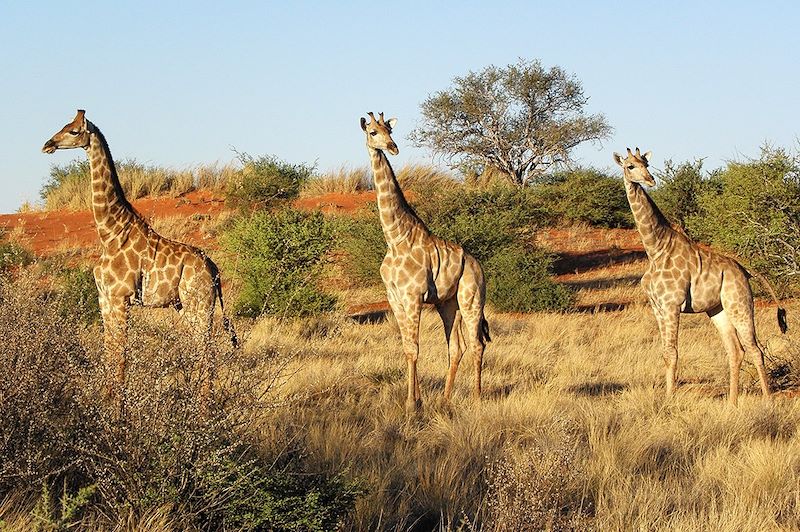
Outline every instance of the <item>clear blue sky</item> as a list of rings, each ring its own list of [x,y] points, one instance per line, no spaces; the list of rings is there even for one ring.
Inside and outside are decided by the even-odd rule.
[[[800,4],[793,2],[477,2],[237,2],[65,1],[15,2],[1,0],[0,5],[0,58],[4,127],[0,128],[0,187],[0,212],[13,212],[23,200],[35,200],[52,164],[86,156],[82,151],[64,151],[48,157],[39,151],[43,143],[81,108],[106,134],[115,158],[175,167],[233,159],[231,147],[254,155],[273,154],[291,162],[316,162],[320,170],[368,163],[358,118],[371,110],[400,118],[394,134],[401,151],[396,163],[432,161],[427,150],[412,148],[405,136],[419,121],[419,103],[429,94],[448,87],[452,77],[493,64],[505,65],[523,57],[562,67],[582,80],[591,112],[603,112],[614,129],[613,137],[601,147],[584,146],[577,151],[582,163],[610,169],[610,152],[634,145],[653,150],[657,168],[668,158],[681,160],[705,157],[710,168],[730,159],[756,155],[763,141],[795,148],[800,130]]]

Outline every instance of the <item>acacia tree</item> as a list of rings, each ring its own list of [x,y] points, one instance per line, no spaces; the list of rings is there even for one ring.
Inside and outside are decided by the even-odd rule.
[[[520,61],[502,68],[491,65],[481,71],[454,78],[452,87],[429,96],[421,105],[423,124],[409,134],[416,146],[425,146],[449,158],[453,167],[493,168],[505,174],[517,185],[523,185],[552,166],[569,162],[571,149],[584,141],[597,141],[607,138],[612,130],[602,114],[589,115],[583,110],[588,100],[579,81],[557,66],[547,69],[538,61]]]

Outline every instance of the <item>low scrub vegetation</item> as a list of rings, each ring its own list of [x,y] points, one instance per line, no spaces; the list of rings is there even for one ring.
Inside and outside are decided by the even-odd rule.
[[[351,194],[367,191],[372,189],[371,172],[367,167],[355,167],[342,166],[337,170],[315,175],[306,181],[300,192],[300,196],[305,197],[312,197],[330,193]]]
[[[712,175],[698,198],[698,213],[687,218],[687,228],[692,236],[739,255],[754,268],[785,284],[795,284],[800,272],[800,159],[786,151],[766,148],[758,159],[744,162],[730,162],[723,170]]]
[[[188,340],[181,323],[134,314],[127,352],[129,365],[124,398],[124,421],[118,421],[103,400],[108,383],[97,331],[78,313],[70,313],[58,290],[46,290],[46,280],[24,273],[17,279],[3,278],[0,288],[0,333],[5,338],[0,348],[0,500],[6,501],[0,511],[0,526],[42,529],[116,529],[160,514],[163,529],[264,530],[330,530],[341,526],[364,487],[354,478],[304,467],[304,448],[295,440],[274,441],[274,445],[258,446],[259,425],[275,407],[269,382],[275,383],[287,361],[274,351],[232,352],[224,341],[214,347],[221,368],[213,400],[216,408],[207,415],[200,415],[200,369],[204,354]]]
[[[315,168],[304,164],[291,164],[272,156],[264,156],[254,157],[246,153],[237,153],[241,168],[227,184],[225,192],[228,204],[234,207],[250,209],[255,208],[268,208],[282,201],[296,198],[304,184],[308,182]]]
[[[34,257],[31,251],[17,243],[6,241],[0,243],[0,272],[5,272],[11,269],[17,268],[28,265],[33,261]]]
[[[227,264],[230,272],[239,286],[235,307],[238,314],[254,317],[263,313],[287,316],[303,316],[331,310],[336,304],[335,297],[320,290],[317,284],[327,254],[333,243],[332,229],[321,213],[300,211],[292,208],[284,208],[274,211],[255,211],[236,220],[222,237],[222,246],[230,258]]]
[[[499,310],[521,311],[566,309],[573,299],[567,289],[554,283],[549,274],[552,258],[532,245],[534,231],[548,217],[532,190],[500,185],[485,189],[474,188],[452,183],[446,187],[419,181],[412,200],[414,208],[433,234],[461,245],[482,263],[487,279],[489,303]],[[381,283],[379,267],[386,253],[386,245],[375,206],[354,218],[338,217],[336,225],[339,245],[348,254],[343,269],[357,287]]]
[[[633,219],[621,179],[607,175],[595,169],[577,169],[567,172],[562,172],[546,176],[532,186],[539,201],[553,222],[561,224],[587,224],[592,226],[612,228],[633,226]]]

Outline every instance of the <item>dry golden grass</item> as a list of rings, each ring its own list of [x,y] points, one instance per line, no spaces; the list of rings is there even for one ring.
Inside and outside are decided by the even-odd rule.
[[[396,177],[400,185],[404,189],[413,189],[426,186],[451,187],[457,186],[460,184],[452,173],[429,164],[412,163],[403,167],[396,171]]]
[[[350,194],[364,191],[372,189],[372,179],[371,170],[365,166],[359,167],[342,166],[338,169],[315,176],[304,184],[300,192],[300,197],[311,197],[331,193],[337,193]]]
[[[419,369],[425,408],[416,418],[405,415],[405,365],[394,320],[361,325],[337,315],[301,320],[264,319],[236,324],[245,341],[245,359],[278,353],[286,363],[272,395],[273,406],[259,413],[247,440],[259,456],[279,456],[289,447],[301,449],[308,472],[340,473],[362,480],[365,490],[347,524],[348,530],[731,530],[800,530],[800,405],[783,393],[767,404],[761,400],[754,368],[748,360],[743,367],[743,395],[736,410],[726,404],[727,364],[716,331],[705,316],[684,316],[680,339],[680,386],[675,398],[665,399],[660,348],[655,321],[648,307],[637,302],[620,312],[516,315],[489,313],[492,340],[485,353],[483,401],[470,398],[474,368],[467,356],[462,363],[452,404],[441,404],[447,360],[441,324],[434,311],[423,312]],[[800,354],[797,331],[782,337],[777,331],[774,308],[758,308],[756,325],[769,356],[768,367],[774,371],[786,359],[796,373]],[[134,313],[134,337],[147,347],[164,334],[176,339],[178,326],[150,325],[177,319],[173,311],[156,312],[140,310]],[[176,516],[162,505],[132,516],[117,526],[125,530],[180,530]],[[0,530],[26,530],[37,525],[30,512],[31,502],[8,500],[0,504]],[[108,521],[89,512],[79,527],[89,531]],[[638,287],[609,287],[638,302]],[[254,366],[263,379],[266,387],[277,373]],[[172,351],[152,351],[139,346],[136,353],[157,353],[167,361]],[[87,330],[87,345],[98,343],[98,330]],[[788,317],[800,315],[800,304],[791,304]],[[145,361],[133,358],[132,373]],[[369,300],[369,291],[356,293],[359,299]],[[133,383],[149,390],[147,379]]]
[[[753,367],[748,361],[743,368],[744,395],[737,410],[725,403],[727,362],[715,330],[706,317],[685,316],[681,335],[680,388],[674,399],[664,398],[663,373],[655,320],[647,307],[637,305],[618,313],[583,314],[489,315],[494,340],[486,350],[484,373],[485,400],[478,402],[469,397],[473,368],[467,357],[462,363],[452,406],[440,404],[447,361],[441,326],[435,313],[425,312],[421,329],[420,372],[425,410],[408,422],[404,413],[405,367],[394,322],[360,325],[334,318],[292,322],[264,319],[250,333],[249,348],[266,347],[296,353],[289,377],[280,388],[290,407],[265,422],[260,444],[270,449],[291,434],[307,444],[310,461],[322,470],[345,470],[366,480],[370,492],[358,502],[352,529],[427,529],[444,523],[453,528],[467,523],[485,530],[507,530],[525,516],[538,515],[540,527],[610,530],[794,530],[800,522],[800,442],[796,433],[800,409],[793,399],[777,397],[771,404],[762,403]],[[784,356],[797,340],[794,334],[780,339],[774,320],[774,309],[758,309],[758,330],[772,357]]]
[[[215,163],[179,169],[143,165],[133,161],[123,161],[117,165],[120,181],[127,199],[131,201],[148,196],[169,196],[176,197],[199,188],[222,190],[238,171],[237,165]],[[72,174],[63,180],[60,186],[49,191],[44,199],[44,210],[68,209],[75,210],[89,209],[91,205],[91,180],[88,174]]]

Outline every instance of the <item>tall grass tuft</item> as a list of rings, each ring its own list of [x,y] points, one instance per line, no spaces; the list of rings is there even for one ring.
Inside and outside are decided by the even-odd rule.
[[[200,188],[223,190],[229,182],[239,171],[233,164],[221,165],[216,164],[202,165],[179,170],[141,163],[133,159],[116,162],[119,179],[127,199],[134,200],[150,196],[171,196],[175,197]],[[64,209],[79,210],[91,208],[91,180],[89,160],[74,160],[64,165],[53,165],[50,170],[50,176],[40,192],[46,210]]]
[[[371,171],[365,167],[357,167],[341,166],[338,170],[316,175],[306,182],[300,192],[300,197],[309,197],[318,196],[331,193],[353,194],[373,189]]]

